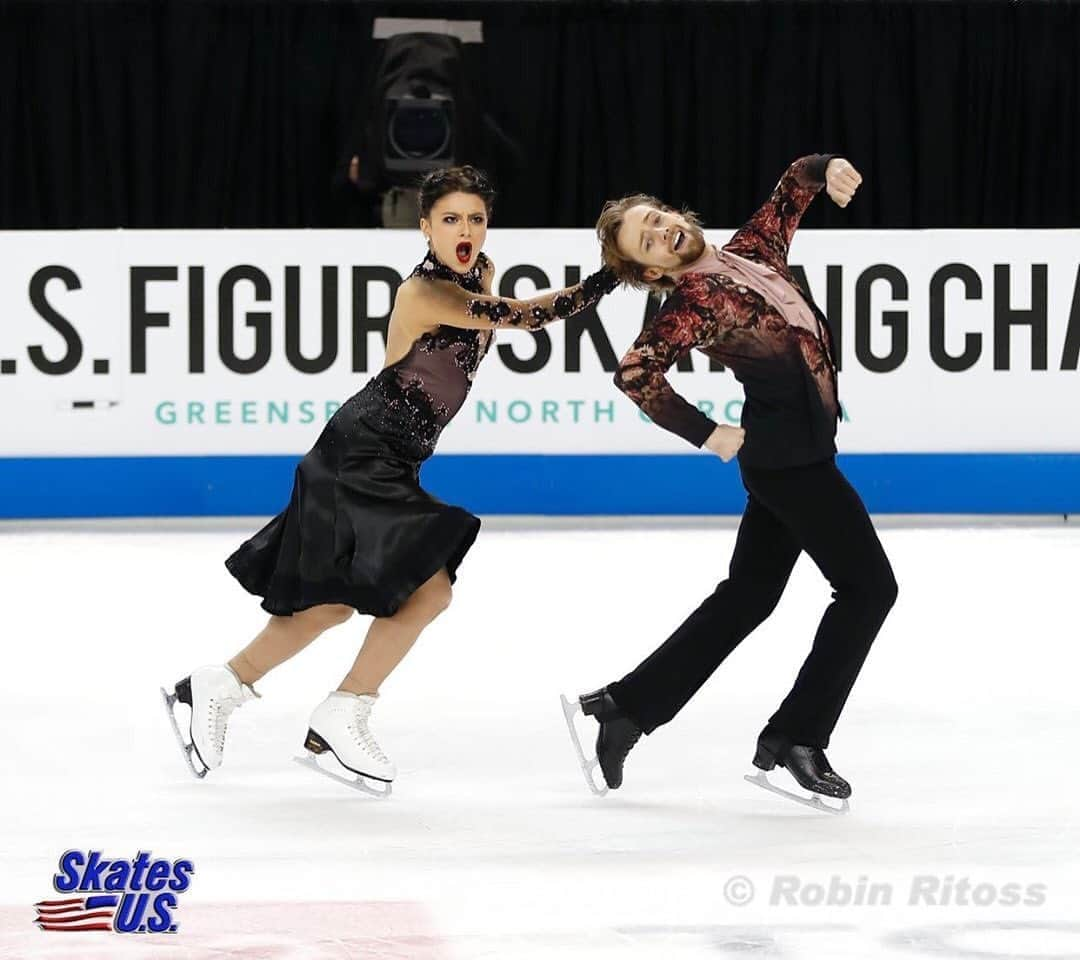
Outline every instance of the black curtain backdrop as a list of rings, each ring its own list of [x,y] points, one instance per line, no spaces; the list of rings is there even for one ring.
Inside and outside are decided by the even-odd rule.
[[[367,107],[362,98],[378,45],[370,36],[377,15],[482,20],[486,43],[465,48],[476,99],[507,136],[478,139],[465,159],[488,166],[501,189],[495,223],[504,226],[591,226],[604,199],[640,189],[699,210],[710,225],[735,226],[760,202],[791,158],[814,151],[847,155],[865,175],[862,192],[847,212],[818,203],[805,222],[816,227],[1059,227],[1080,225],[1080,5],[1030,2],[874,3],[405,3],[13,0],[0,4],[0,228],[319,227],[362,223],[364,206],[343,175]]]

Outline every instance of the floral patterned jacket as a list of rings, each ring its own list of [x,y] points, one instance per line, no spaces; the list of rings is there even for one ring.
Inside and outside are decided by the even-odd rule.
[[[614,382],[656,423],[701,447],[717,424],[674,390],[665,375],[684,354],[695,348],[729,368],[745,389],[741,423],[747,434],[738,458],[743,465],[774,468],[811,463],[831,457],[836,451],[834,439],[839,412],[833,344],[826,318],[791,273],[787,260],[790,243],[805,210],[824,185],[825,167],[833,155],[809,155],[793,162],[765,202],[721,250],[765,266],[778,275],[791,300],[800,296],[817,320],[816,331],[791,323],[762,293],[748,285],[743,277],[719,269],[683,274],[657,314],[649,321],[618,367]]]

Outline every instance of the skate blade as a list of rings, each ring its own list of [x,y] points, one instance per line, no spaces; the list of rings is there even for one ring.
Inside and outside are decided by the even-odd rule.
[[[565,695],[560,695],[561,703],[564,716],[577,757],[587,784],[592,793],[597,796],[604,796],[609,790],[607,784],[603,782],[603,775],[600,771],[600,778],[603,785],[598,787],[594,777],[599,769],[599,761],[595,756],[591,759],[586,758],[574,720],[577,714],[582,712],[580,702],[576,699],[570,702]]]
[[[170,694],[163,688],[159,688],[163,698],[166,711],[175,736],[183,754],[186,762],[193,775],[198,779],[204,778],[209,769],[204,766],[197,768],[192,757],[199,759],[192,744],[185,741],[175,716],[174,706],[177,701],[175,693]],[[201,766],[201,759],[198,760]]]
[[[745,780],[770,792],[777,794],[818,811],[834,815],[843,815],[850,812],[849,800],[845,798],[839,801],[841,806],[835,806],[825,803],[820,794],[811,793],[808,797],[804,797],[777,786],[769,781],[765,771],[759,769],[753,774],[744,775]]]
[[[295,763],[311,769],[327,777],[352,788],[364,794],[380,799],[385,799],[391,796],[392,790],[392,782],[375,780],[356,773],[340,765],[340,761],[334,760],[342,769],[347,770],[349,775],[343,775],[327,769],[318,763],[317,755],[305,750],[304,755],[292,757]],[[377,782],[379,787],[372,786]]]

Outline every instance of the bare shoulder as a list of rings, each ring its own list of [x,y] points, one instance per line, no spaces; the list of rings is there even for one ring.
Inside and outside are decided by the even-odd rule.
[[[393,308],[391,316],[394,324],[404,327],[411,326],[418,311],[418,306],[421,301],[422,291],[418,285],[424,282],[416,278],[407,278],[398,288],[395,295]]]
[[[415,336],[438,325],[432,319],[432,310],[437,298],[436,292],[432,289],[439,281],[428,280],[417,277],[409,277],[397,289],[391,323]]]
[[[446,301],[447,298],[464,300],[468,295],[461,287],[447,280],[436,278],[425,279],[418,277],[410,277],[404,281],[398,289],[397,298],[403,300],[406,305],[422,306]]]
[[[399,305],[409,305],[422,299],[425,287],[431,282],[417,277],[408,277],[398,287],[395,298],[395,308]]]
[[[394,320],[403,322],[410,326],[423,326],[423,314],[430,312],[433,299],[433,290],[434,282],[429,280],[422,280],[417,276],[410,276],[397,290],[397,294],[394,298]]]

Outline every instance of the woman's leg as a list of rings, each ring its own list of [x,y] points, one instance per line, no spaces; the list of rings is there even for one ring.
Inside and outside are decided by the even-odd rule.
[[[423,629],[449,606],[452,594],[449,578],[445,570],[440,570],[416,590],[393,616],[374,619],[354,664],[338,689],[359,694],[374,694],[385,679],[405,656]],[[271,670],[303,649],[326,630],[348,620],[355,611],[348,605],[327,604],[313,607],[289,616],[272,616],[264,628],[251,643],[228,662],[243,684],[252,685]]]
[[[309,608],[289,616],[271,616],[267,624],[251,643],[229,661],[229,665],[243,683],[251,685],[271,670],[303,649],[326,630],[348,620],[355,611],[351,606],[336,604],[325,604]]]
[[[330,752],[345,769],[357,775],[361,782],[367,777],[390,784],[396,777],[396,767],[377,742],[369,726],[370,715],[381,684],[403,659],[423,629],[449,606],[451,595],[450,579],[445,570],[440,570],[413,593],[393,616],[374,619],[369,629],[363,645],[352,667],[338,688],[316,707],[310,719],[305,748],[310,754],[319,755]]]
[[[440,570],[416,590],[393,616],[375,619],[369,629],[363,645],[352,667],[337,690],[360,695],[377,695],[380,686],[406,655],[424,628],[449,606],[452,595],[450,580],[445,570]]]

